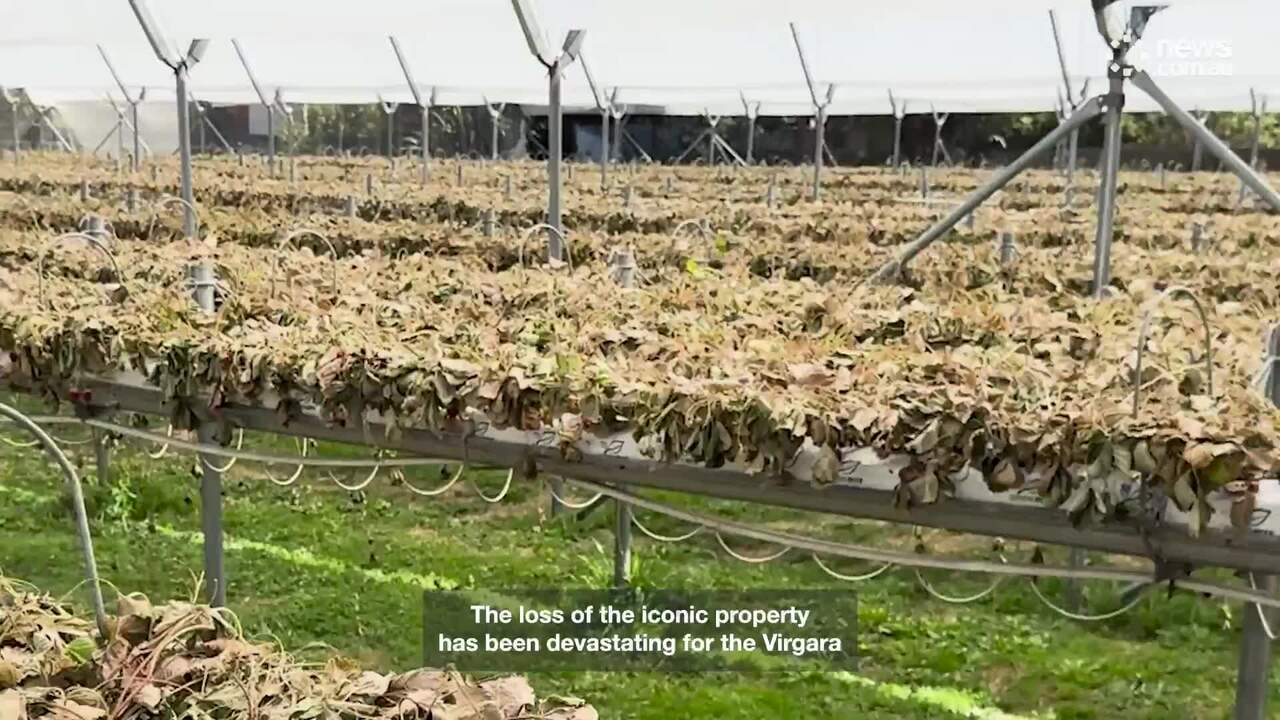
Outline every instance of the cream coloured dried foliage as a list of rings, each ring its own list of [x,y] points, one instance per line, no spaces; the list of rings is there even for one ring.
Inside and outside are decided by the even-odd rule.
[[[234,616],[224,610],[180,601],[155,606],[142,595],[121,596],[108,623],[108,637],[98,637],[89,622],[78,617],[54,599],[21,582],[0,577],[0,720],[121,720],[150,717],[213,718],[255,717],[274,720],[381,718],[451,720],[597,720],[597,711],[577,698],[558,697],[539,701],[527,680],[516,675],[476,683],[454,671],[423,669],[387,674],[364,670],[345,658],[332,658],[321,664],[299,662],[279,648],[243,639]]]
[[[835,180],[829,206],[794,205],[777,212],[742,198],[768,181],[763,170],[715,179],[715,171],[682,170],[681,183],[726,199],[663,198],[662,170],[634,176],[649,209],[625,211],[582,183],[574,187],[573,267],[549,268],[516,230],[489,237],[462,222],[496,206],[511,225],[538,211],[533,176],[521,183],[525,196],[506,202],[494,187],[402,187],[363,208],[377,223],[320,213],[361,183],[328,176],[302,192],[267,180],[249,190],[234,166],[221,167],[198,189],[207,217],[204,243],[171,242],[174,220],[97,204],[115,228],[111,246],[125,278],[113,278],[100,258],[61,249],[50,254],[43,299],[35,266],[43,239],[73,227],[83,208],[65,197],[74,171],[53,161],[40,176],[0,172],[0,186],[24,193],[0,195],[0,350],[10,352],[14,380],[56,390],[79,374],[139,369],[178,401],[199,391],[251,400],[267,393],[315,402],[333,422],[357,422],[365,410],[379,410],[397,427],[444,427],[472,407],[503,426],[574,429],[560,445],[570,457],[582,431],[629,430],[664,458],[718,467],[733,462],[786,482],[790,460],[806,442],[823,449],[813,481],[834,482],[840,450],[864,446],[910,457],[897,496],[902,504],[937,502],[950,494],[957,471],[976,469],[995,492],[1033,492],[1078,518],[1140,512],[1138,487],[1157,489],[1206,523],[1212,491],[1233,495],[1232,521],[1246,525],[1259,481],[1274,481],[1280,462],[1280,414],[1252,388],[1267,327],[1279,317],[1280,220],[1258,212],[1221,213],[1234,185],[1206,174],[1182,178],[1176,190],[1161,191],[1140,175],[1129,178],[1113,264],[1114,296],[1101,304],[1089,299],[1091,229],[1085,212],[1056,208],[1058,177],[1038,173],[983,212],[979,225],[927,250],[895,287],[873,287],[860,282],[940,212],[904,197],[911,180],[880,171],[855,171]],[[196,255],[213,259],[226,286],[218,314],[202,317],[188,300],[184,269]],[[623,291],[610,278],[604,261],[619,244],[634,249],[641,283]],[[278,250],[284,227],[319,225],[334,241],[336,258],[317,240]],[[1212,356],[1204,356],[1204,326],[1185,300],[1160,299],[1172,285],[1186,286],[1208,309]],[[1001,266],[992,228],[1015,228],[1020,242],[1013,263]],[[972,172],[939,173],[939,191],[959,192],[979,181]],[[663,235],[689,216],[706,217],[713,231]],[[1138,330],[1149,312],[1153,322],[1137,378]],[[318,212],[290,223],[281,210],[301,202]],[[119,182],[108,172],[98,178],[105,196],[119,195]],[[1192,249],[1187,228],[1198,221],[1208,228]],[[128,295],[103,288],[122,279]],[[178,427],[191,420],[179,402]]]

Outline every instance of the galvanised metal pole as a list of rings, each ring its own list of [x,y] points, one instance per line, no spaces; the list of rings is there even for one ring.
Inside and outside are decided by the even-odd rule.
[[[1110,283],[1110,266],[1116,193],[1122,141],[1121,118],[1124,102],[1125,56],[1123,51],[1118,51],[1109,68],[1109,91],[1105,98],[1105,124],[1101,182],[1098,197],[1098,207],[1093,270],[1093,297],[1098,300],[1103,298]]]
[[[900,167],[901,157],[901,145],[903,120],[905,115],[906,102],[898,103],[893,95],[892,90],[888,90],[888,94],[891,110],[894,120],[893,153],[892,166],[895,170]]]
[[[548,120],[549,132],[549,187],[548,224],[558,232],[549,233],[548,246],[548,257],[560,260],[563,256],[559,233],[563,233],[561,217],[561,169],[562,137],[561,92],[562,70],[561,61],[558,57],[549,67],[549,116]]]
[[[181,195],[184,202],[184,235],[190,239],[195,239],[197,232],[192,183],[192,166],[189,103],[187,92],[187,68],[185,64],[179,64],[175,71],[177,98]]]
[[[74,466],[52,437],[42,428],[21,411],[0,402],[0,417],[5,417],[34,436],[63,472],[73,511],[74,519],[85,571],[85,583],[88,587],[97,627],[101,636],[108,637],[107,616],[103,599],[81,481]]]
[[[1243,624],[1238,665],[1234,720],[1263,720],[1267,717],[1268,681],[1272,649],[1268,629],[1275,621],[1275,613],[1264,610],[1258,605],[1246,604],[1243,609]],[[1280,405],[1280,367],[1275,363],[1280,362],[1280,324],[1271,329],[1268,336],[1265,356],[1266,384],[1261,389],[1274,404]],[[1251,574],[1249,578],[1259,589],[1274,593],[1278,588],[1277,576],[1255,576]]]
[[[20,127],[19,129],[20,118],[17,101],[14,99],[9,102],[11,111],[12,123],[12,134],[14,161],[15,166],[20,163]]]
[[[421,115],[421,183],[424,187],[428,183],[429,169],[430,147],[430,105],[420,105]]]
[[[222,490],[222,476],[213,463],[218,461],[212,456],[198,455],[201,474],[201,511],[205,580],[209,589],[209,604],[217,608],[226,604],[226,580],[224,562]],[[187,66],[181,62],[175,69],[177,92],[181,194],[184,201],[184,233],[189,240],[195,240],[197,231],[193,197],[190,128],[187,88]],[[207,262],[202,262],[194,267],[195,300],[203,312],[212,313],[215,308],[213,267]],[[200,443],[217,444],[216,427],[207,421],[198,426],[197,435]]]
[[[1200,171],[1202,167],[1203,153],[1203,147],[1198,135],[1193,135],[1193,150],[1191,166],[1191,171],[1196,172]],[[1197,110],[1193,115],[1198,122],[1202,124],[1206,122],[1208,116],[1207,112]]]
[[[117,118],[118,118],[116,130],[117,140],[117,168],[121,167],[125,150],[125,141],[124,136],[126,123],[124,113],[117,108]]]
[[[748,165],[754,165],[754,140],[756,132],[757,116],[753,113],[748,116],[748,135],[747,140],[746,155],[745,159]]]
[[[394,121],[395,107],[394,104],[389,106],[390,110],[383,108],[386,115],[387,145],[387,154],[389,158],[394,157]]]
[[[1250,90],[1253,123],[1249,164],[1252,169],[1257,170],[1260,148],[1261,118],[1266,111],[1266,100],[1264,96],[1260,108],[1255,90]],[[1247,188],[1242,179],[1237,203],[1243,203]]]
[[[714,165],[716,157],[716,144],[718,117],[713,122],[708,115],[708,121],[710,125],[710,131],[708,135],[708,166]]]
[[[269,176],[274,179],[276,175],[276,153],[275,130],[275,109],[273,103],[269,103],[265,106],[267,111],[268,158],[269,160]]]
[[[195,107],[196,113],[200,116],[201,120],[199,127],[199,150],[201,154],[207,154],[207,139],[206,128],[207,120],[203,110],[198,103],[192,103]]]
[[[608,189],[608,169],[610,154],[610,143],[609,139],[610,131],[610,114],[608,108],[601,108],[601,189]]]
[[[499,158],[500,138],[500,124],[501,112],[505,107],[505,103],[499,104],[497,110],[490,106],[486,101],[486,109],[491,119],[491,160],[496,162]]]
[[[623,122],[626,115],[625,110],[620,111],[615,104],[611,101],[609,109],[613,124],[613,141],[610,149],[611,155],[610,160],[616,162],[621,162],[624,136]]]
[[[1274,622],[1274,613],[1252,604],[1246,604],[1243,609],[1243,618],[1234,713],[1235,720],[1267,720],[1268,679],[1272,647],[1262,615],[1267,614],[1269,622]],[[1252,576],[1259,590],[1275,592],[1278,586],[1277,576]]]
[[[130,100],[131,116],[133,139],[133,156],[131,160],[131,171],[135,173],[139,171],[141,158],[141,141],[139,125],[139,117],[138,106],[141,102],[141,98],[135,101]]]
[[[624,588],[630,585],[630,576],[632,537],[632,508],[630,504],[623,502],[615,501],[615,525],[614,564],[613,587],[618,588]]]
[[[814,120],[815,124],[815,137],[813,177],[813,185],[811,199],[816,202],[820,200],[821,190],[821,174],[824,160],[826,105],[817,106]]]

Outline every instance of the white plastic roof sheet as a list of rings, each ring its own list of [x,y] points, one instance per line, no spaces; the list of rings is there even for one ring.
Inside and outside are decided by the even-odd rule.
[[[743,115],[742,98],[759,105],[760,115],[806,115],[813,111],[788,23],[796,22],[822,96],[835,84],[831,115],[888,114],[890,89],[909,113],[1046,111],[1055,108],[1062,83],[1047,10],[1056,9],[1072,83],[1078,93],[1087,78],[1091,95],[1105,92],[1108,51],[1097,34],[1088,0],[723,0],[653,0],[626,4],[596,0],[533,0],[553,48],[569,28],[587,29],[584,53],[598,82],[621,103],[674,114]],[[204,59],[190,74],[195,96],[215,103],[256,103],[257,97],[229,39],[238,38],[265,93],[290,102],[356,103],[413,101],[387,38],[396,34],[425,96],[434,88],[438,105],[477,105],[485,101],[546,105],[546,71],[530,54],[508,0],[222,0],[151,0],[151,9],[179,50],[195,36],[214,40]],[[148,103],[173,101],[172,76],[153,54],[126,0],[0,0],[0,86],[24,88],[39,103],[53,104],[121,97],[95,46],[102,44],[132,93],[146,86]],[[1250,89],[1280,97],[1280,45],[1269,36],[1280,19],[1280,4],[1272,0],[1173,0],[1171,8],[1155,16],[1130,59],[1153,74],[1170,95],[1187,107],[1211,110],[1248,110]],[[594,101],[579,63],[564,76],[564,103],[572,107],[593,107]],[[1156,107],[1141,91],[1130,89],[1127,111],[1151,111]]]

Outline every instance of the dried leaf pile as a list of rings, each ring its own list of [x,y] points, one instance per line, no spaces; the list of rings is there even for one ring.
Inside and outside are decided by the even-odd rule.
[[[597,720],[597,711],[577,698],[556,697],[539,701],[527,681],[518,675],[476,683],[455,672],[424,669],[388,674],[364,670],[341,658],[305,665],[274,646],[249,642],[240,635],[234,616],[225,611],[183,601],[154,606],[140,594],[119,598],[106,641],[98,637],[90,624],[47,595],[0,575],[0,720],[121,720],[158,717],[184,719],[253,718],[264,720],[321,720],[391,718],[453,720]]]

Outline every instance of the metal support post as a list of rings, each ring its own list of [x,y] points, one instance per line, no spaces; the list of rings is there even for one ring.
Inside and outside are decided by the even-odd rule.
[[[1101,176],[1098,200],[1092,294],[1095,299],[1103,299],[1110,282],[1110,259],[1113,236],[1114,208],[1122,143],[1121,116],[1124,104],[1124,80],[1126,71],[1124,51],[1120,50],[1116,54],[1109,68],[1109,92],[1105,97],[1106,109],[1103,154],[1101,165]]]
[[[610,135],[610,113],[608,109],[601,109],[601,153],[600,157],[601,175],[601,190],[608,189],[608,168],[610,161],[611,150]]]
[[[1271,639],[1274,635],[1275,613],[1254,604],[1246,604],[1243,608],[1243,621],[1237,677],[1236,701],[1234,716],[1235,720],[1264,720],[1267,716],[1268,677],[1271,660]],[[1273,403],[1280,405],[1280,341],[1280,325],[1275,325],[1269,332],[1264,360],[1264,382],[1261,389]],[[1270,575],[1256,576],[1251,574],[1248,579],[1260,589],[1274,594],[1280,584],[1277,577]]]
[[[562,161],[561,72],[558,61],[549,70],[549,169],[548,224],[559,232],[563,232],[561,214],[561,171]],[[563,254],[559,233],[550,233],[548,239],[548,258],[561,259]]]
[[[495,161],[499,159],[501,120],[502,113],[505,108],[506,103],[501,103],[495,106],[490,104],[485,97],[484,102],[491,121],[491,140],[490,147],[491,151],[490,156],[491,160]]]
[[[720,116],[712,116],[704,112],[704,117],[707,121],[710,127],[707,136],[707,164],[709,168],[715,164],[717,146],[715,142],[718,134],[716,129],[720,120]]]
[[[386,118],[386,149],[388,158],[394,158],[395,154],[394,135],[394,116],[398,103],[382,101],[380,99],[379,104]]]
[[[420,146],[421,154],[420,183],[425,187],[428,181],[429,175],[430,141],[430,110],[429,106],[423,106],[420,108],[421,114],[421,141]]]
[[[1068,105],[1073,113],[1084,100],[1088,92],[1088,82],[1086,78],[1078,97],[1074,94],[1055,11],[1050,8],[1049,13],[1051,25],[1059,66],[1062,76],[1065,93],[1063,108],[1064,115]],[[1074,177],[1077,165],[1079,133],[1078,129],[1071,133],[1067,144],[1066,171],[1066,203],[1069,207],[1074,189]]]
[[[613,587],[618,588],[624,588],[630,585],[632,525],[632,507],[625,502],[615,501],[615,523],[614,566]]]
[[[131,172],[137,173],[141,166],[142,156],[142,145],[139,120],[139,108],[141,97],[136,101],[129,101],[133,141],[133,149],[130,166],[131,166]]]
[[[275,109],[272,104],[268,104],[264,107],[267,111],[267,131],[268,155],[269,177],[275,178],[276,174],[276,154],[275,131]]]
[[[275,150],[275,111],[273,99],[269,98],[257,80],[244,51],[237,39],[232,37],[231,41],[238,57],[262,106],[267,110],[268,157],[270,170],[270,177],[274,178],[276,173]]]
[[[614,162],[622,162],[623,139],[630,139],[623,127],[624,120],[627,114],[625,106],[619,106],[615,104],[617,92],[615,89],[610,105],[610,112],[613,122],[613,141],[610,148],[610,160]],[[641,148],[637,148],[645,159],[651,161]],[[630,140],[635,145],[634,139]]]
[[[799,31],[795,23],[791,23],[790,27],[793,39],[814,110],[814,140],[813,183],[811,198],[816,203],[821,197],[821,174],[825,144],[825,130],[826,112],[834,97],[835,85],[828,85],[825,100],[819,98],[816,82],[799,36]]]
[[[1198,172],[1202,169],[1203,159],[1203,148],[1199,134],[1193,133],[1193,147],[1190,171],[1194,172]],[[1192,114],[1196,121],[1203,126],[1207,123],[1210,113],[1206,111],[1202,111],[1197,109]]]
[[[178,125],[180,160],[180,182],[181,196],[184,202],[184,233],[187,238],[195,239],[197,233],[192,180],[192,165],[187,87],[187,65],[179,65],[175,72],[177,92]]]
[[[219,607],[226,605],[226,577],[224,565],[222,487],[222,474],[216,470],[217,457],[200,454],[197,460],[201,467],[201,522],[202,526],[205,580],[210,606]],[[216,434],[213,425],[205,423],[198,428],[198,439],[203,444],[216,444]]]
[[[116,137],[116,153],[117,165],[123,161],[125,150],[125,142],[124,135],[126,123],[124,113],[114,102],[108,94],[108,100],[115,109],[117,116],[117,121],[114,130]]]
[[[564,70],[579,57],[586,31],[576,29],[568,31],[559,53],[553,53],[534,13],[529,0],[511,0],[530,52],[548,70],[549,98],[549,148],[548,166],[549,190],[547,222],[555,231],[548,234],[548,258],[564,259],[560,239],[563,233],[561,210],[562,121],[561,110],[561,85]]]
[[[824,159],[826,110],[826,106],[822,105],[816,108],[814,119],[815,124],[813,182],[811,199],[816,202],[820,199],[821,191],[821,173]]]
[[[896,168],[901,166],[901,147],[903,123],[905,115],[906,104],[905,102],[900,106],[895,105],[893,108],[894,126],[893,151],[893,166]]]
[[[144,0],[129,0],[132,8],[157,57],[174,72],[177,103],[181,195],[184,202],[184,234],[190,242],[196,240],[197,232],[192,185],[190,121],[188,103],[190,98],[187,87],[188,71],[201,59],[209,44],[207,39],[193,40],[185,56],[178,56],[148,10]],[[221,476],[207,458],[201,455],[202,483],[202,526],[204,533],[205,579],[209,589],[209,603],[216,606],[224,605],[226,584],[223,563]],[[208,261],[195,265],[192,270],[195,301],[203,312],[213,312],[215,308],[214,288],[215,282],[213,267]],[[214,427],[203,421],[197,430],[201,442],[214,442],[216,434]]]
[[[0,88],[0,92],[10,109],[13,159],[15,165],[20,164],[20,121],[21,121],[17,91],[12,92],[7,89]]]
[[[940,156],[948,166],[953,165],[952,160],[942,138],[943,127],[949,118],[950,113],[939,113],[931,107],[931,111],[935,124],[935,129],[932,160],[931,164],[937,167]]]
[[[430,95],[424,98],[415,81],[411,70],[397,40],[393,35],[388,37],[411,93],[421,112],[421,140],[420,144],[421,160],[420,183],[425,187],[428,181],[429,173],[430,147],[430,109],[435,104],[436,96],[436,89],[432,88]],[[341,134],[339,143],[341,146]]]
[[[1261,125],[1263,117],[1266,113],[1267,99],[1264,95],[1261,100],[1261,104],[1255,90],[1251,88],[1250,93],[1251,101],[1252,131],[1249,166],[1256,171],[1258,166],[1261,135]],[[1243,203],[1248,189],[1242,179],[1239,191],[1238,204]]]
[[[745,158],[745,164],[750,165],[754,165],[754,147],[757,121],[761,105],[759,101],[753,103],[748,101],[743,93],[740,92],[740,98],[743,105],[745,116],[747,120],[747,136]]]
[[[110,483],[110,454],[109,437],[106,431],[93,427],[92,433],[95,455],[95,462],[98,485],[105,488]]]

